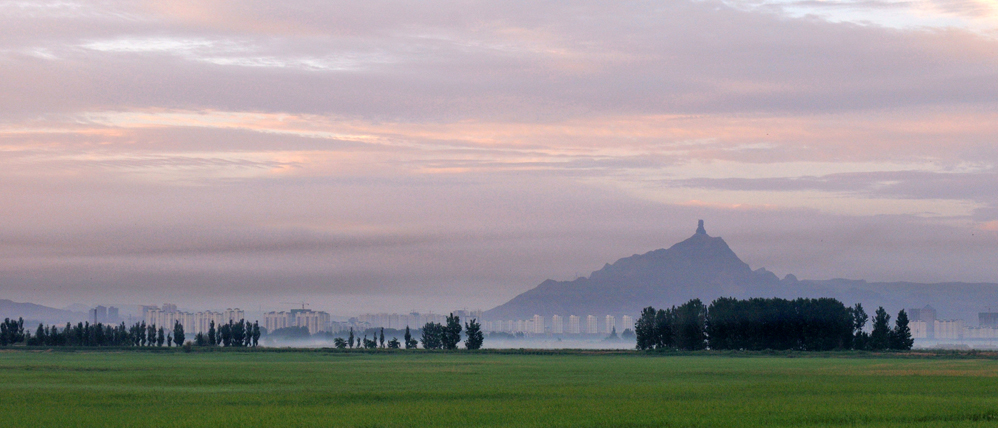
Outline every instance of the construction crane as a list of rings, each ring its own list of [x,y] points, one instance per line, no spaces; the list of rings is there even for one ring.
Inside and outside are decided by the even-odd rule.
[[[288,304],[301,305],[301,310],[303,311],[305,310],[305,306],[310,305],[310,303],[304,302],[279,302],[282,304]]]

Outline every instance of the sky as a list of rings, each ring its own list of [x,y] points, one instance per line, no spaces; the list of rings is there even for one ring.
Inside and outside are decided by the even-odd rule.
[[[753,268],[810,279],[998,282],[998,0],[618,1],[173,1],[0,1],[0,297],[61,307],[75,303],[177,304],[194,310],[233,307],[276,311],[302,301],[335,314],[492,308],[547,279],[570,280],[626,256],[669,246],[693,234],[698,218]]]

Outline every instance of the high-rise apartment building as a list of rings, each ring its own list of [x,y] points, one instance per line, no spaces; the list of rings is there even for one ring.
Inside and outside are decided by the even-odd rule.
[[[329,331],[330,319],[330,315],[326,312],[306,310],[300,310],[295,313],[295,324],[299,327],[307,327],[310,334],[315,334],[321,331]]]
[[[627,315],[623,315],[621,320],[620,331],[621,333],[625,330],[629,330],[634,331],[634,321],[632,317]]]
[[[545,328],[544,319],[542,316],[534,314],[533,319],[533,328],[531,333],[538,334],[545,334]]]
[[[923,339],[927,338],[927,324],[925,321],[917,320],[915,321],[909,321],[909,327],[912,339]]]
[[[616,327],[615,318],[613,315],[606,315],[605,320],[605,333],[608,333],[616,331]]]
[[[294,309],[290,311],[270,312],[264,314],[264,324],[269,333],[278,329],[290,327],[306,327],[311,335],[319,332],[332,331],[331,326],[331,319],[329,314],[325,312],[306,309]]]
[[[910,308],[906,310],[908,316],[910,321],[924,321],[926,324],[926,337],[931,338],[935,337],[935,323],[937,319],[937,311],[932,307],[928,305],[922,308]]]
[[[89,317],[89,321],[95,323],[103,323],[107,322],[107,308],[98,304],[94,309],[90,310]]]
[[[237,308],[232,309],[228,307],[223,313],[223,320],[226,324],[230,321],[237,323],[241,320],[245,320],[244,311]]]
[[[964,324],[963,320],[936,320],[933,327],[934,339],[963,339],[964,333]]]
[[[268,333],[276,330],[289,327],[289,313],[284,311],[275,311],[271,312],[264,313],[264,326]]]
[[[553,315],[551,322],[551,332],[554,334],[563,334],[563,330],[564,326],[562,317],[558,315]]]
[[[580,317],[573,315],[569,315],[569,334],[581,334],[580,323]]]
[[[586,319],[586,333],[591,334],[598,334],[598,327],[597,318],[592,315],[588,315]]]

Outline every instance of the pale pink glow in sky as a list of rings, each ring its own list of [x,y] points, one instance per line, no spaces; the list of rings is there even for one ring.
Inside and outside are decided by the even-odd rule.
[[[814,279],[844,276],[875,280],[998,281],[998,11],[991,1],[841,2],[747,1],[605,2],[326,2],[304,0],[285,2],[33,2],[0,2],[0,252],[0,296],[54,305],[175,301],[187,306],[219,307],[319,297],[331,312],[350,313],[361,300],[373,310],[488,308],[548,278],[565,279],[634,253],[666,247],[690,234],[701,217],[752,266]]]

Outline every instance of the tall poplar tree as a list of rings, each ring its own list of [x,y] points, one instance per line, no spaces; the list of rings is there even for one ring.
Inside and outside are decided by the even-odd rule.
[[[210,325],[207,336],[208,344],[211,346],[215,346],[217,342],[216,338],[217,333],[214,320],[210,321]]]
[[[449,350],[457,349],[457,346],[461,339],[461,332],[462,328],[459,317],[451,313],[446,319],[446,324],[441,335],[441,340],[443,348]]]
[[[865,312],[861,304],[857,303],[850,311],[853,317],[853,339],[852,348],[859,350],[867,349],[869,346],[870,337],[864,330],[864,329],[869,317]]]
[[[890,348],[891,338],[891,329],[889,325],[890,317],[883,307],[879,307],[875,313],[873,328],[870,338],[870,349],[875,350],[884,350]]]
[[[465,342],[465,347],[470,350],[476,350],[482,347],[484,340],[484,336],[481,330],[481,325],[474,318],[464,324],[467,338]]]
[[[407,324],[404,337],[405,347],[405,349],[412,349],[416,347],[416,342],[412,337],[409,326]]]
[[[173,331],[173,339],[174,343],[178,346],[182,346],[185,341],[185,335],[183,325],[176,320]]]
[[[257,347],[259,343],[259,340],[261,336],[261,331],[259,326],[258,321],[254,321],[253,328],[253,336],[252,345],[253,347]]]
[[[151,347],[151,346],[155,346],[156,342],[156,337],[157,329],[155,325],[156,324],[152,324],[147,326],[147,345]]]
[[[905,311],[902,309],[897,316],[895,326],[891,332],[890,349],[897,350],[910,350],[914,343],[909,326],[909,319]]]

